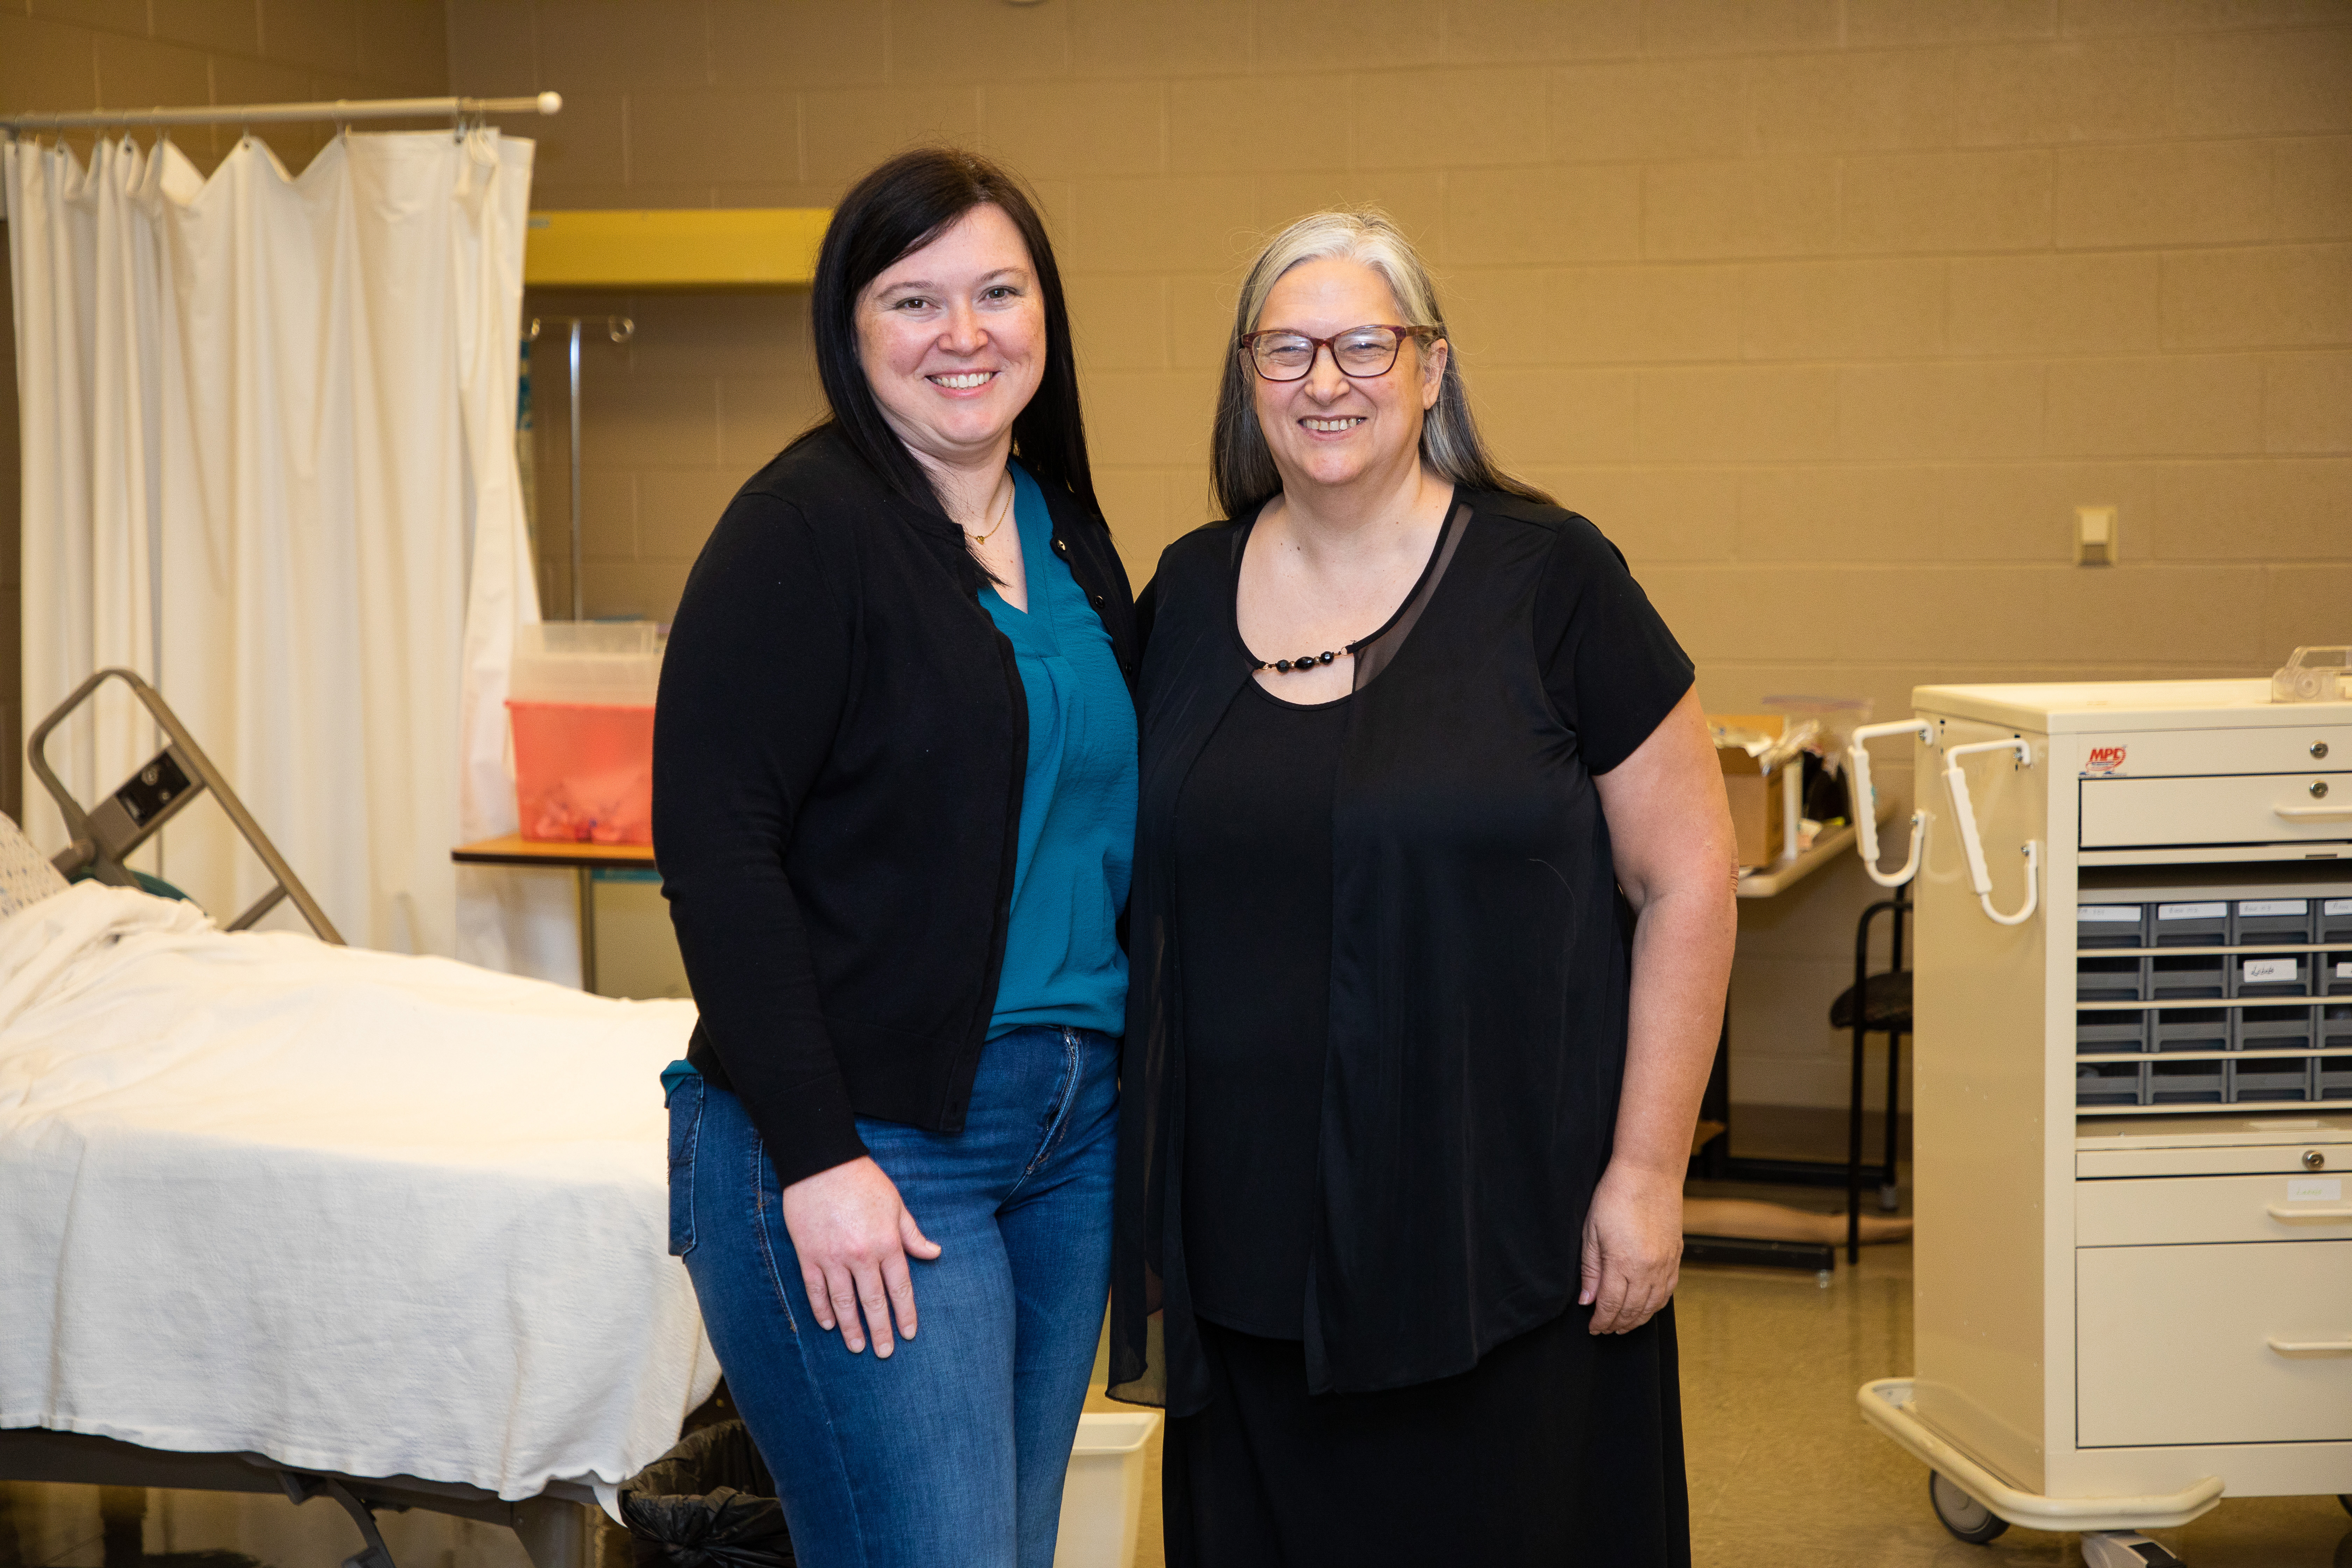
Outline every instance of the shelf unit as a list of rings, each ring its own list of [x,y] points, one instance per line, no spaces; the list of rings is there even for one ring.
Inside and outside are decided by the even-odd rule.
[[[824,208],[558,209],[532,212],[528,220],[523,280],[530,287],[671,289],[803,288],[813,281],[817,250],[832,214]]]

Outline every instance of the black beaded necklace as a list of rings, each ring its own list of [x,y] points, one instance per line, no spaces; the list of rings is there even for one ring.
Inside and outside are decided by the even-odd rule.
[[[1259,670],[1287,672],[1332,664],[1338,657],[1352,657],[1363,647],[1377,638],[1377,633],[1347,644],[1339,651],[1326,650],[1318,655],[1303,656],[1297,658],[1257,663],[1255,668]]]

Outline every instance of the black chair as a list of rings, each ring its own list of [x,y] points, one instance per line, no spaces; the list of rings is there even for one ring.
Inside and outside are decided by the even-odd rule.
[[[1858,1263],[1864,1139],[1864,1053],[1867,1034],[1885,1034],[1888,1047],[1884,1160],[1878,1195],[1880,1208],[1891,1212],[1898,1206],[1897,1145],[1901,1040],[1912,1031],[1912,974],[1904,961],[1906,918],[1913,907],[1905,892],[1899,890],[1895,898],[1872,904],[1863,913],[1857,926],[1853,985],[1838,996],[1830,1012],[1832,1026],[1853,1032],[1847,1181],[1847,1261]],[[1884,911],[1891,916],[1890,968],[1874,975],[1868,972],[1870,935],[1873,921]]]

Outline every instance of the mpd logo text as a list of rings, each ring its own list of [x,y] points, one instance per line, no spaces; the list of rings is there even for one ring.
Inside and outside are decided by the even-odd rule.
[[[2126,761],[2127,747],[2122,745],[2094,747],[2088,753],[2084,766],[2084,772],[2111,773],[2120,768]]]

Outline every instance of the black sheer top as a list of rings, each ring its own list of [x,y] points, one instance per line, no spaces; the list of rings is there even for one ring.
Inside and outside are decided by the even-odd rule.
[[[1304,1252],[1297,1318],[1313,1391],[1374,1391],[1467,1371],[1487,1349],[1556,1315],[1574,1300],[1583,1211],[1608,1155],[1623,1064],[1631,933],[1592,779],[1631,756],[1690,686],[1693,668],[1614,550],[1589,521],[1558,509],[1489,491],[1460,494],[1424,575],[1392,624],[1358,655],[1355,690],[1337,704],[1328,823],[1328,947],[1320,955],[1292,949],[1325,993],[1310,1151],[1285,1150],[1299,1200],[1287,1218],[1270,1205],[1242,1253]],[[1195,1032],[1246,969],[1188,916],[1202,895],[1248,919],[1203,855],[1230,855],[1184,829],[1184,803],[1196,770],[1213,785],[1221,765],[1207,754],[1240,703],[1262,704],[1234,617],[1238,565],[1254,518],[1200,529],[1169,547],[1144,602],[1150,637],[1140,684],[1142,761],[1113,1286],[1111,1393],[1189,1415],[1208,1399],[1192,1320],[1199,1305],[1223,1320],[1248,1303],[1195,1300],[1191,1250],[1200,1247],[1213,1290],[1244,1277],[1185,1215],[1187,1197],[1221,1185],[1195,1164],[1187,1130],[1200,1124],[1213,1158],[1229,1107],[1193,1108],[1195,1094],[1233,1092],[1229,1011],[1214,1042]],[[1226,1188],[1216,1223],[1244,1223]],[[1249,936],[1279,947],[1284,932],[1271,925]]]

